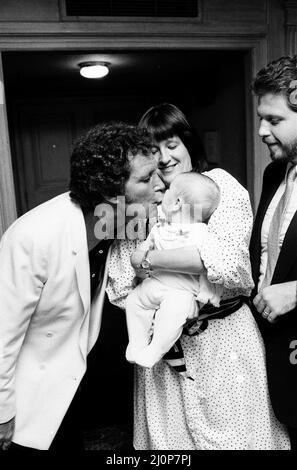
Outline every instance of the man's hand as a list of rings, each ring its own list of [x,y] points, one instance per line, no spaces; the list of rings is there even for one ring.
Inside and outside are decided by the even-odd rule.
[[[287,313],[295,308],[297,304],[297,281],[287,282],[288,283],[275,284],[267,287],[258,293],[253,302],[258,312],[265,318],[270,322],[273,323],[278,319],[278,317]]]
[[[12,418],[11,420],[5,423],[0,424],[0,450],[6,450],[9,448],[14,433],[15,425],[15,418]]]

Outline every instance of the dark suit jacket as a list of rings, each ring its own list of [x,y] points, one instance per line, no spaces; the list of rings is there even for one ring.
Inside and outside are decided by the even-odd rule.
[[[254,308],[254,315],[261,331],[266,347],[266,352],[268,383],[273,408],[276,415],[279,420],[289,426],[297,427],[297,364],[290,362],[290,355],[294,350],[290,342],[297,340],[297,308],[283,316],[274,324],[268,323]],[[250,249],[253,277],[256,287],[253,293],[255,297],[259,276],[261,249],[261,227],[268,205],[284,177],[286,169],[286,163],[273,162],[266,168],[263,179],[263,189],[255,221],[251,239]],[[288,228],[273,276],[271,284],[276,284],[297,280],[297,211]]]

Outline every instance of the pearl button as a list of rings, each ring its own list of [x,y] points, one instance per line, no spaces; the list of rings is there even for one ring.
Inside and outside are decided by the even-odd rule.
[[[98,252],[99,254],[103,254],[103,250],[99,250]]]
[[[92,277],[93,279],[96,275],[97,274],[92,274],[91,278]]]
[[[54,335],[51,333],[47,333],[46,336],[48,337],[52,337]]]

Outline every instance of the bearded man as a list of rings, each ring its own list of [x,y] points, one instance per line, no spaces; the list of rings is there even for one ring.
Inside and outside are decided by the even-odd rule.
[[[272,404],[276,417],[287,426],[290,434],[292,449],[297,449],[297,359],[297,251],[296,247],[297,235],[297,136],[297,57],[286,56],[272,62],[258,72],[252,86],[254,92],[258,98],[258,113],[260,120],[259,135],[268,147],[272,161],[264,172],[262,193],[253,230],[250,248],[253,274],[255,285],[253,302],[255,307],[255,315],[265,342],[268,380]]]

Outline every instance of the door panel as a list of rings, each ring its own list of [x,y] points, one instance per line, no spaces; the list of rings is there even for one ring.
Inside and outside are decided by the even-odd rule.
[[[69,160],[73,137],[73,127],[71,124],[73,117],[69,112],[60,112],[54,113],[35,113],[23,123],[23,151],[25,186],[25,197],[29,209],[59,194],[68,190],[69,180]]]
[[[132,99],[128,97],[115,97],[87,99],[75,98],[71,99],[65,98],[58,99],[56,98],[51,101],[45,100],[41,103],[15,103],[11,128],[13,137],[15,175],[17,183],[20,215],[51,198],[68,190],[70,174],[70,158],[73,146],[78,137],[86,132],[92,126],[101,122],[120,120],[128,122],[136,122],[151,102],[151,98],[147,96]]]

